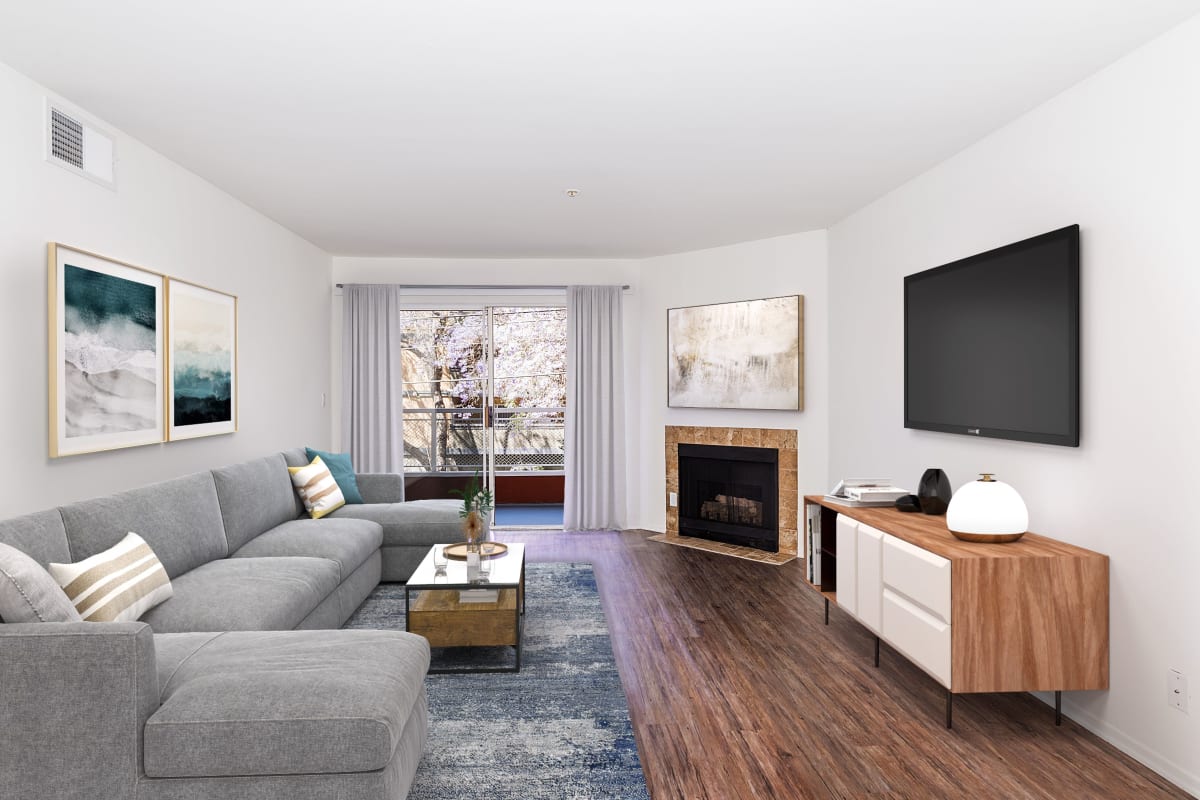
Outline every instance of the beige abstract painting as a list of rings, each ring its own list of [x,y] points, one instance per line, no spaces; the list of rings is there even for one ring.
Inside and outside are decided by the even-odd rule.
[[[747,409],[802,410],[803,404],[803,295],[668,309],[668,406],[673,407]]]

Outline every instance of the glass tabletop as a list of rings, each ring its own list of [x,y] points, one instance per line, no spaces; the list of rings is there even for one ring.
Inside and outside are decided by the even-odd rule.
[[[508,551],[502,555],[493,557],[481,562],[488,571],[480,580],[473,582],[468,580],[466,560],[447,559],[445,575],[438,575],[434,555],[448,545],[440,544],[432,546],[408,581],[408,588],[455,588],[516,586],[520,583],[524,558],[524,544],[512,543],[507,545]]]

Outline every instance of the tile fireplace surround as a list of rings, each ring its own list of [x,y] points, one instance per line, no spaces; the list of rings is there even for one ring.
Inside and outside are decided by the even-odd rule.
[[[779,452],[779,554],[796,556],[798,551],[798,537],[797,434],[795,430],[775,429],[687,426],[665,426],[666,479],[666,540],[679,539],[678,508],[670,506],[670,493],[679,491],[678,459],[678,444],[722,445],[776,448]]]

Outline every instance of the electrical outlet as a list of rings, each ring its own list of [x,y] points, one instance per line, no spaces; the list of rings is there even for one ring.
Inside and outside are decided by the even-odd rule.
[[[1185,713],[1188,713],[1188,692],[1187,677],[1179,671],[1172,669],[1168,671],[1168,701],[1169,705]]]
[[[678,507],[678,496],[676,492],[669,492],[669,505],[672,507]]]

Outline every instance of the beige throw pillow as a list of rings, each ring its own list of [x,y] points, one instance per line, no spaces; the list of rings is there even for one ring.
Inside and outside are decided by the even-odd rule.
[[[147,543],[138,535],[131,532],[115,546],[80,562],[69,564],[49,563],[49,571],[86,622],[116,622],[135,621],[150,609],[170,598],[173,591],[166,571]]]
[[[291,479],[307,510],[313,519],[318,519],[345,505],[345,498],[328,468],[319,456],[313,458],[311,463],[303,467],[288,467]]]

